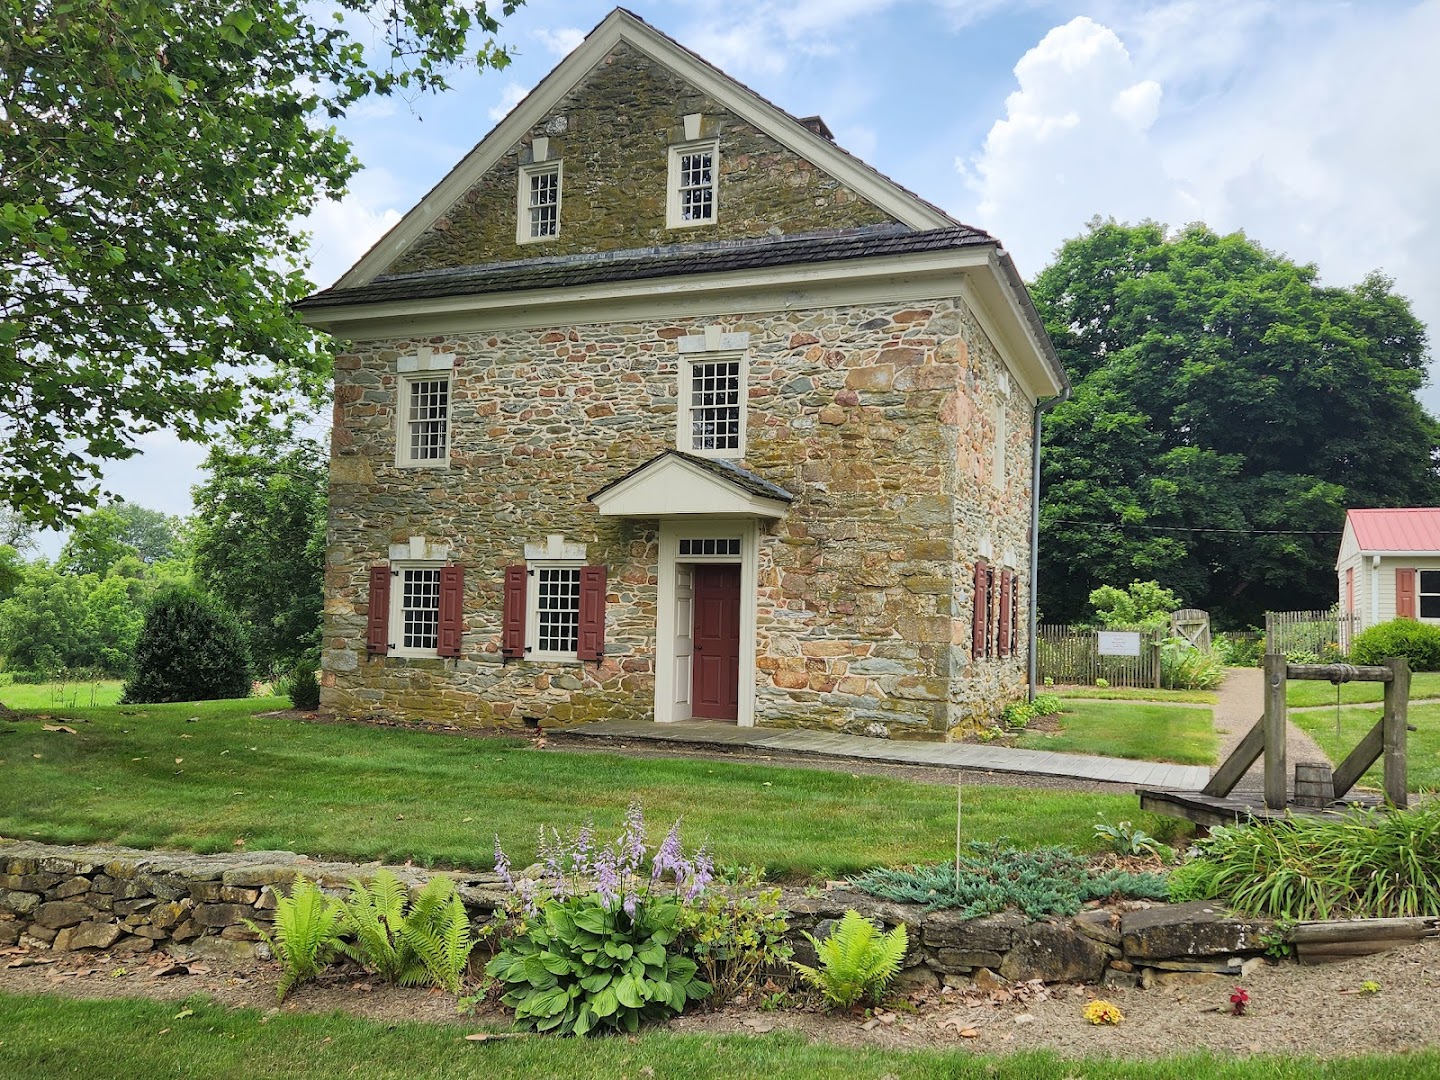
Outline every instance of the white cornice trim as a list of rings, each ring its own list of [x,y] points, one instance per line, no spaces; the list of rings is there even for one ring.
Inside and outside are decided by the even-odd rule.
[[[593,283],[588,285],[305,309],[304,322],[342,338],[366,340],[623,321],[645,318],[700,317],[795,310],[852,304],[906,302],[959,297],[965,301],[1030,400],[1057,395],[1063,387],[1027,320],[1023,318],[991,247],[974,247],[885,257],[630,281]]]
[[[745,87],[706,64],[630,13],[617,8],[571,53],[336,283],[335,288],[346,289],[368,284],[412,244],[508,152],[622,40],[666,66],[786,147],[834,176],[865,199],[908,226],[920,230],[952,227],[956,222],[807,128]]]

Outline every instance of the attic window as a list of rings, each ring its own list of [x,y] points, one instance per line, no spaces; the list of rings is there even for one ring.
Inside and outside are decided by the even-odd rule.
[[[522,243],[547,240],[558,236],[560,211],[562,169],[559,160],[524,167],[520,170],[519,199],[517,210],[517,242]]]
[[[669,169],[669,197],[667,205],[667,228],[678,228],[715,223],[716,217],[716,181],[718,169],[718,141],[710,141],[680,145],[671,147]]]

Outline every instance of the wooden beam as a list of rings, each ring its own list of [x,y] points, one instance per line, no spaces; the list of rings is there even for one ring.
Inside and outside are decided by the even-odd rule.
[[[1384,695],[1383,729],[1384,783],[1387,800],[1397,808],[1403,809],[1408,805],[1407,778],[1407,738],[1410,671],[1408,659],[1403,656],[1385,660],[1385,666],[1393,672],[1393,680],[1386,685]]]
[[[1334,681],[1360,681],[1390,683],[1393,678],[1393,671],[1387,666],[1364,666],[1337,664],[1321,665],[1310,665],[1287,665],[1287,678],[1299,680]]]
[[[1202,790],[1203,795],[1215,797],[1224,797],[1232,791],[1239,781],[1264,751],[1266,735],[1263,715],[1252,727],[1214,774]]]
[[[1415,940],[1440,934],[1440,920],[1432,916],[1383,918],[1337,921],[1332,922],[1318,921],[1297,923],[1290,932],[1289,939],[1292,943],[1321,943],[1378,940]]]
[[[1384,722],[1382,718],[1366,735],[1349,755],[1333,771],[1334,792],[1337,799],[1343,798],[1360,778],[1380,757],[1384,748]]]
[[[1283,654],[1267,653],[1264,658],[1265,697],[1264,726],[1264,796],[1266,806],[1273,810],[1283,809],[1287,802],[1286,726],[1287,719],[1286,686],[1288,661]]]

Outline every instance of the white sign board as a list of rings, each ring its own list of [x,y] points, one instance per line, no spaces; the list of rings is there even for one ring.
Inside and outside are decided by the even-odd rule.
[[[1106,656],[1139,656],[1141,635],[1137,632],[1099,631],[1097,635],[1098,639],[1098,654]]]

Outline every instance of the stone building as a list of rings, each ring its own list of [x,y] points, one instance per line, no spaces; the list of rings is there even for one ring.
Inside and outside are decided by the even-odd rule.
[[[616,10],[335,286],[302,302],[305,319],[353,344],[336,362],[322,697],[326,709],[475,724],[567,723],[601,718],[730,719],[742,725],[813,726],[884,736],[940,739],[992,717],[1025,687],[1032,525],[1032,436],[1042,404],[1065,390],[1067,381],[1011,260],[993,237],[960,223],[838,148],[820,118],[793,118],[624,10]]]

